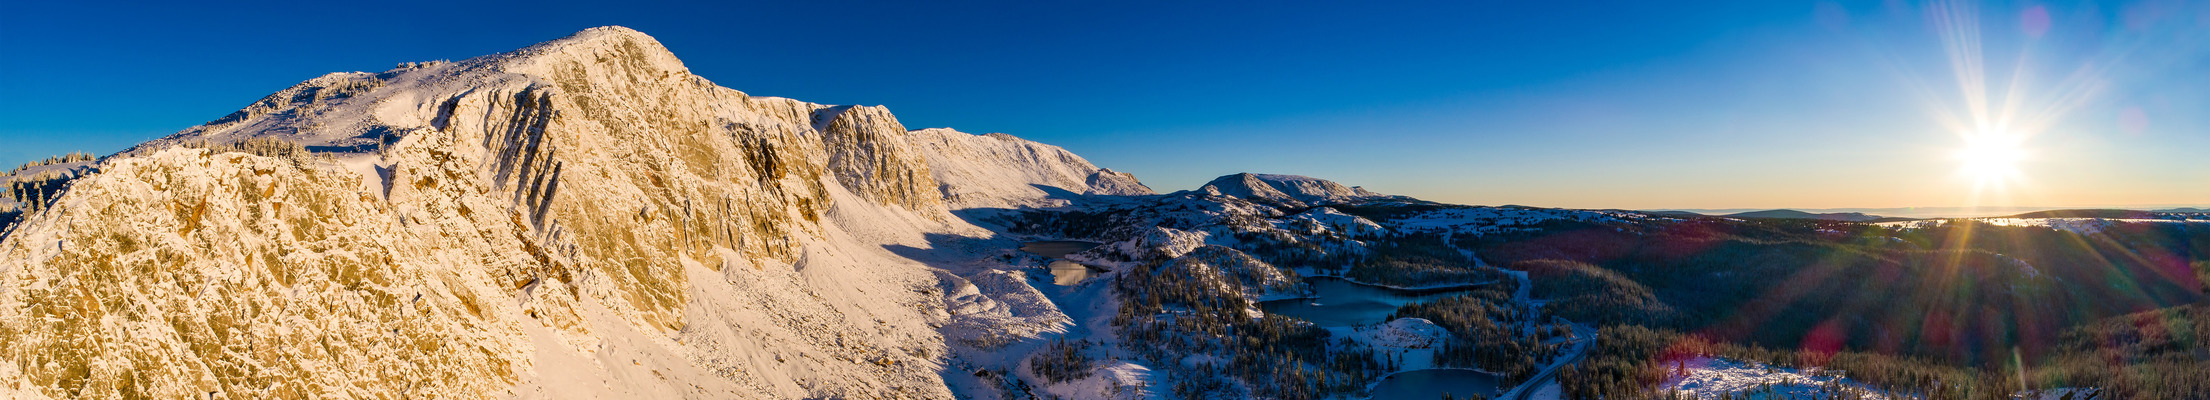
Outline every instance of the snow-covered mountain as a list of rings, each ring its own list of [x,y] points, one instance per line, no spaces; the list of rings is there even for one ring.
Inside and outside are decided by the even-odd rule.
[[[1291,207],[1305,207],[1315,205],[1342,203],[1388,197],[1359,187],[1346,186],[1332,181],[1297,175],[1240,173],[1220,177],[1201,187],[1198,191],[1216,195],[1226,195],[1285,205]]]
[[[887,109],[750,96],[697,77],[649,35],[606,26],[508,53],[457,61],[405,63],[387,71],[328,74],[279,91],[230,115],[103,158],[61,160],[10,174],[10,212],[0,240],[0,357],[0,390],[10,398],[107,397],[742,398],[1160,397],[1185,388],[1216,388],[1215,396],[1301,397],[1360,393],[1410,347],[1307,342],[1294,354],[1217,335],[1259,321],[1315,341],[1330,331],[1262,312],[1257,302],[1307,292],[1301,275],[1328,274],[1386,282],[1496,283],[1503,276],[1447,245],[1458,225],[1489,220],[1411,213],[1380,222],[1322,206],[1410,200],[1304,176],[1237,174],[1195,190],[1160,196],[1129,174],[1098,167],[1064,149],[1002,134],[975,135],[948,129],[907,130]],[[1101,246],[1065,256],[1100,275],[1059,285],[1040,256],[1017,250],[1023,239],[1091,239]],[[1292,382],[1282,374],[1322,367],[1332,381]],[[1193,307],[1221,311],[1188,326]],[[1163,337],[1186,337],[1197,348],[1163,344]],[[1533,341],[1537,326],[1513,321]]]
[[[458,61],[406,63],[388,71],[328,74],[284,89],[227,116],[101,159],[71,158],[13,172],[0,240],[0,356],[0,390],[11,398],[82,397],[773,398],[1160,397],[1174,386],[1216,388],[1215,396],[1301,397],[1360,393],[1372,380],[1405,364],[1379,362],[1417,349],[1354,343],[1296,348],[1344,354],[1324,371],[1333,381],[1288,383],[1282,374],[1317,367],[1326,354],[1237,356],[1248,343],[1217,336],[1264,316],[1257,302],[1306,292],[1299,275],[1330,274],[1397,284],[1495,282],[1501,276],[1447,246],[1446,235],[1488,233],[1498,218],[1564,218],[1549,211],[1454,208],[1394,215],[1386,224],[1322,206],[1411,200],[1302,176],[1237,174],[1191,191],[1159,196],[1131,175],[1096,166],[1064,149],[1006,135],[906,128],[886,109],[750,96],[695,76],[651,37],[625,28],[605,26],[512,52]],[[1102,246],[1064,257],[1103,270],[1098,278],[1057,285],[1040,257],[1017,250],[1023,239],[1092,239]],[[1194,306],[1252,318],[1180,326]],[[1329,330],[1270,316],[1309,339]],[[1186,338],[1209,347],[1163,346],[1147,334]],[[1515,321],[1534,340],[1535,325]]]
[[[883,107],[835,106],[743,94],[694,75],[652,37],[623,27],[603,27],[507,53],[451,62],[406,63],[385,72],[333,73],[284,89],[227,116],[86,165],[50,203],[24,213],[0,244],[0,356],[0,385],[10,398],[65,397],[243,398],[289,397],[538,398],[943,398],[952,396],[943,380],[948,326],[988,326],[991,334],[1028,335],[1062,328],[1067,318],[1001,271],[951,265],[1008,251],[1010,242],[950,214],[954,208],[1064,204],[1066,196],[1149,194],[1133,176],[1096,167],[1062,149],[1002,135],[974,135],[943,129],[908,131]]]

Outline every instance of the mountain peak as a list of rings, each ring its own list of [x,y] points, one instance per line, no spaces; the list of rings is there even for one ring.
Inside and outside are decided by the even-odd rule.
[[[551,75],[540,67],[549,67],[571,62],[585,64],[613,64],[632,70],[657,70],[665,73],[688,73],[687,69],[679,59],[656,39],[642,32],[619,26],[603,26],[586,29],[562,38],[540,43],[494,57],[511,72],[524,73],[539,72],[535,75]]]
[[[622,26],[609,25],[585,29],[561,38],[548,41],[524,48],[520,51],[528,51],[539,48],[549,48],[579,46],[617,46],[625,44],[646,43],[659,47],[659,42],[651,36],[642,32]]]
[[[647,40],[653,40],[650,36],[642,32],[624,26],[614,25],[608,25],[584,29],[567,37],[569,38],[590,37],[621,36],[639,38],[643,38]]]
[[[457,115],[518,102],[532,102],[531,111],[555,97],[605,97],[591,102],[590,113],[605,113],[604,107],[678,102],[677,97],[696,97],[684,100],[743,94],[717,86],[690,73],[683,62],[651,36],[626,27],[604,25],[511,51],[459,61],[408,62],[384,72],[338,72],[316,77],[270,95],[230,115],[127,150],[124,154],[145,154],[176,145],[228,145],[259,137],[297,144],[313,152],[361,153],[374,151],[425,129],[450,129]],[[808,113],[819,105],[790,103]]]

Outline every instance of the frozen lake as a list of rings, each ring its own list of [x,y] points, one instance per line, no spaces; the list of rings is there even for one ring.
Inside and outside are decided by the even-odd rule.
[[[1260,304],[1265,312],[1303,319],[1324,327],[1369,325],[1386,322],[1389,315],[1403,305],[1429,301],[1462,293],[1473,289],[1425,290],[1403,290],[1357,283],[1342,278],[1320,276],[1306,278],[1305,282],[1314,290],[1315,297],[1265,301]]]
[[[1468,398],[1475,393],[1489,399],[1499,394],[1498,377],[1484,372],[1453,369],[1429,369],[1403,372],[1384,379],[1371,391],[1371,399],[1439,399],[1445,392],[1461,399]]]
[[[1021,250],[1040,255],[1053,259],[1048,266],[1054,278],[1054,283],[1062,286],[1076,284],[1099,272],[1094,268],[1085,265],[1062,259],[1065,255],[1087,250],[1101,245],[1100,243],[1077,241],[1038,241],[1025,243],[1021,246]]]

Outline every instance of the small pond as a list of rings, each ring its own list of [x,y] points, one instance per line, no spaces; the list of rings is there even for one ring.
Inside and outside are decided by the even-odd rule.
[[[1051,258],[1060,258],[1070,254],[1086,250],[1100,246],[1100,243],[1079,241],[1056,240],[1058,241],[1040,241],[1024,243],[1020,248],[1021,250]]]
[[[1060,285],[1072,285],[1100,272],[1096,268],[1062,259],[1065,255],[1090,249],[1101,245],[1100,243],[1077,241],[1038,241],[1025,243],[1021,246],[1021,250],[1040,255],[1053,259],[1048,267],[1054,277],[1054,283]]]
[[[1468,288],[1436,290],[1403,290],[1357,283],[1337,277],[1316,276],[1305,278],[1306,283],[1315,291],[1313,297],[1264,301],[1260,306],[1265,312],[1303,319],[1324,327],[1368,325],[1385,322],[1390,314],[1403,305],[1434,300],[1472,290]]]
[[[1499,379],[1494,375],[1478,371],[1451,369],[1430,369],[1409,371],[1389,376],[1378,383],[1371,392],[1371,399],[1438,399],[1446,393],[1462,399],[1478,393],[1485,398],[1492,398],[1499,394]]]

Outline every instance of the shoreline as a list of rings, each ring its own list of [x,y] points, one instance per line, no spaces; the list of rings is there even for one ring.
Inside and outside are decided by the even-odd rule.
[[[1343,276],[1339,274],[1315,274],[1305,276],[1305,278],[1327,278],[1338,279],[1355,284],[1394,290],[1412,292],[1416,294],[1434,294],[1426,292],[1434,292],[1470,290],[1503,282],[1502,280],[1494,280],[1479,282],[1457,283],[1451,283],[1417,286],[1401,286],[1389,284],[1367,282]]]

